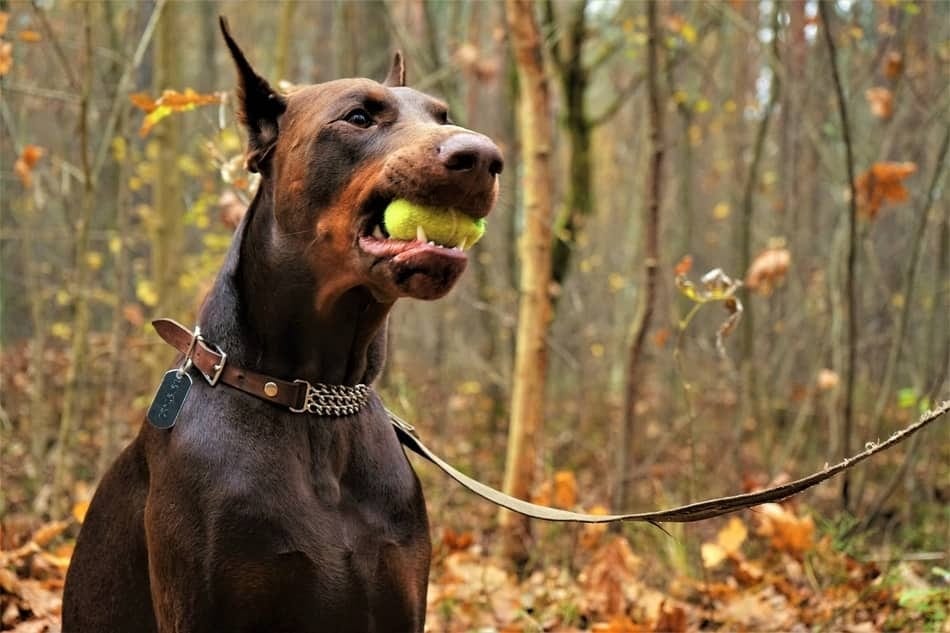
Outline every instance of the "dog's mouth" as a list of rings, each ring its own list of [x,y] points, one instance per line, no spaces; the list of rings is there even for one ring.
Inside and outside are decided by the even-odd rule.
[[[414,239],[398,239],[389,235],[384,219],[384,212],[393,197],[378,193],[372,195],[363,206],[364,211],[360,215],[364,218],[358,235],[357,246],[367,260],[368,270],[378,294],[416,297],[420,299],[438,299],[449,291],[466,268],[468,257],[465,251],[466,244],[441,245],[427,236],[423,227],[419,226]]]

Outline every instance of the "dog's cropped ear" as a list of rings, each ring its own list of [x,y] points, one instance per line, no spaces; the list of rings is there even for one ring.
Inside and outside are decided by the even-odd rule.
[[[402,52],[397,50],[394,55],[392,65],[388,75],[384,81],[384,85],[391,87],[402,87],[406,85],[405,68]]]
[[[248,131],[248,151],[246,160],[247,168],[253,172],[261,172],[266,160],[276,143],[279,130],[279,117],[285,112],[287,105],[286,100],[270,87],[267,81],[256,73],[231,35],[227,21],[223,16],[219,16],[219,22],[222,33],[238,72],[238,118]]]

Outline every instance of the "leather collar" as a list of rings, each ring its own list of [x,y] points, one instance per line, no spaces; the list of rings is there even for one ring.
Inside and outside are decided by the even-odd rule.
[[[152,321],[153,325],[160,337],[185,356],[183,369],[188,369],[192,365],[197,368],[208,383],[213,386],[220,382],[263,400],[287,407],[292,412],[339,417],[357,414],[369,400],[371,388],[364,384],[349,386],[342,385],[312,384],[304,380],[287,381],[239,367],[227,362],[227,354],[215,345],[204,340],[198,328],[193,332],[175,320],[163,318]]]

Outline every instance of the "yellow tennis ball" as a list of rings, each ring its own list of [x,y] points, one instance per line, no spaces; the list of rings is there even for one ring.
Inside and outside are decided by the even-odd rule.
[[[486,222],[482,217],[477,219],[455,209],[449,208],[430,207],[416,204],[404,199],[396,199],[388,205],[384,213],[384,225],[390,236],[397,239],[431,241],[442,246],[466,249],[481,239],[485,232]]]

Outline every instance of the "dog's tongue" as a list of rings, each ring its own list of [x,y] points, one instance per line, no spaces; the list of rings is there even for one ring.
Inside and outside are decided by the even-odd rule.
[[[387,231],[391,237],[402,240],[430,241],[442,246],[466,249],[479,240],[485,232],[485,219],[476,219],[455,209],[423,206],[400,198],[390,203],[384,213],[384,223]]]

